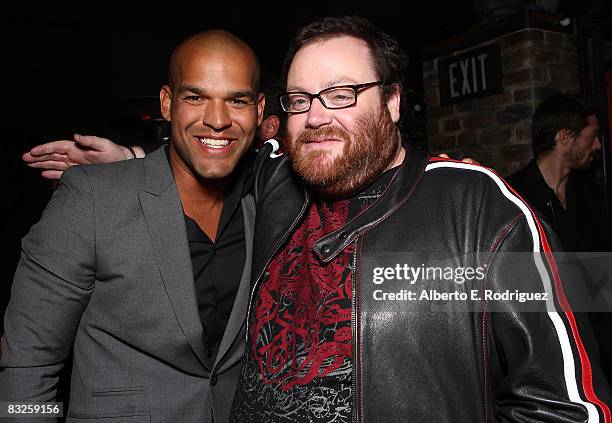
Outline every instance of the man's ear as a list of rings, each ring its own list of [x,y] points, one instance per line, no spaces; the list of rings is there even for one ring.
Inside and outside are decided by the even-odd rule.
[[[278,133],[280,125],[280,120],[278,116],[274,115],[271,115],[266,118],[263,121],[260,128],[261,140],[267,140],[276,137]]]
[[[395,83],[391,85],[392,92],[387,95],[386,104],[393,122],[396,123],[400,120],[400,105],[401,97],[400,88],[399,84]]]
[[[171,121],[171,108],[172,96],[170,87],[167,85],[163,85],[160,91],[160,104],[162,117],[169,122]]]
[[[257,100],[257,126],[259,127],[263,121],[263,117],[265,105],[265,101],[266,101],[264,93],[260,93]]]
[[[555,136],[555,145],[557,145],[565,147],[570,146],[573,142],[574,138],[575,138],[573,133],[570,129],[564,128],[557,132]]]

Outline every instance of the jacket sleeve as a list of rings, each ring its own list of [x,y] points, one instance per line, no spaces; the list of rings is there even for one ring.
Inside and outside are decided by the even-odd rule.
[[[494,292],[531,292],[547,294],[536,309],[531,309],[523,303],[516,301],[497,302],[488,314],[489,344],[491,364],[490,377],[491,407],[498,420],[504,422],[549,421],[578,422],[610,422],[609,388],[601,373],[597,352],[592,350],[592,334],[583,313],[573,313],[565,288],[567,284],[576,283],[569,275],[560,273],[552,251],[556,251],[556,237],[543,226],[533,214],[526,214],[524,218],[519,219],[498,238],[487,272],[487,283]]]
[[[254,182],[252,188],[252,193],[257,204],[261,193],[264,189],[267,182],[270,176],[271,160],[270,155],[273,149],[273,145],[269,143],[265,143],[257,153],[254,159],[253,168]]]
[[[40,220],[22,240],[22,252],[13,283],[10,301],[4,317],[5,332],[1,340],[0,361],[0,401],[21,401],[36,402],[53,401],[56,397],[58,374],[72,347],[78,324],[93,291],[95,275],[95,236],[93,199],[86,172],[78,165],[67,170],[62,177],[59,188],[55,191]]]

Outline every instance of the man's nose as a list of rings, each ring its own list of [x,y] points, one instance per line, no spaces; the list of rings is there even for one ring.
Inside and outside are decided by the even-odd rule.
[[[331,123],[332,119],[332,111],[324,107],[320,99],[316,98],[312,100],[310,109],[307,113],[306,125],[311,128],[318,128],[327,124]]]
[[[602,149],[602,145],[601,140],[599,136],[596,136],[592,147],[594,151],[597,151]]]
[[[203,124],[219,131],[231,126],[232,122],[228,107],[228,106],[224,100],[210,100],[206,107],[202,118]]]

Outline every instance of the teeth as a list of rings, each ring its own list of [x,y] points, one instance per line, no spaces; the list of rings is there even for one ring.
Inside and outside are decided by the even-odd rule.
[[[228,145],[231,142],[228,140],[223,140],[204,138],[198,138],[201,143],[209,147],[216,148],[221,148]]]

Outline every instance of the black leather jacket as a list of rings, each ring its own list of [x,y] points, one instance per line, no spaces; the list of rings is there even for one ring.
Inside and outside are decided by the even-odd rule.
[[[574,316],[559,295],[559,282],[546,255],[538,255],[542,261],[538,266],[535,259],[511,268],[501,252],[546,250],[549,243],[541,225],[493,172],[481,167],[434,159],[416,151],[409,151],[385,192],[374,204],[337,231],[316,242],[316,253],[322,261],[329,261],[351,243],[355,242],[353,304],[353,408],[354,422],[427,422],[556,421],[570,422],[603,421],[606,413],[609,418],[607,384],[591,377],[597,367],[587,354]],[[443,259],[457,266],[480,265],[486,269],[484,285],[498,290],[535,288],[551,293],[549,313],[521,313],[510,303],[501,303],[502,312],[489,312],[486,307],[481,312],[434,311],[429,302],[378,301],[373,298],[373,291],[380,288],[364,269],[382,253],[422,252],[433,261]],[[259,159],[254,189],[257,207],[253,264],[252,309],[261,277],[269,262],[298,224],[308,207],[310,197],[285,156],[274,159]]]

